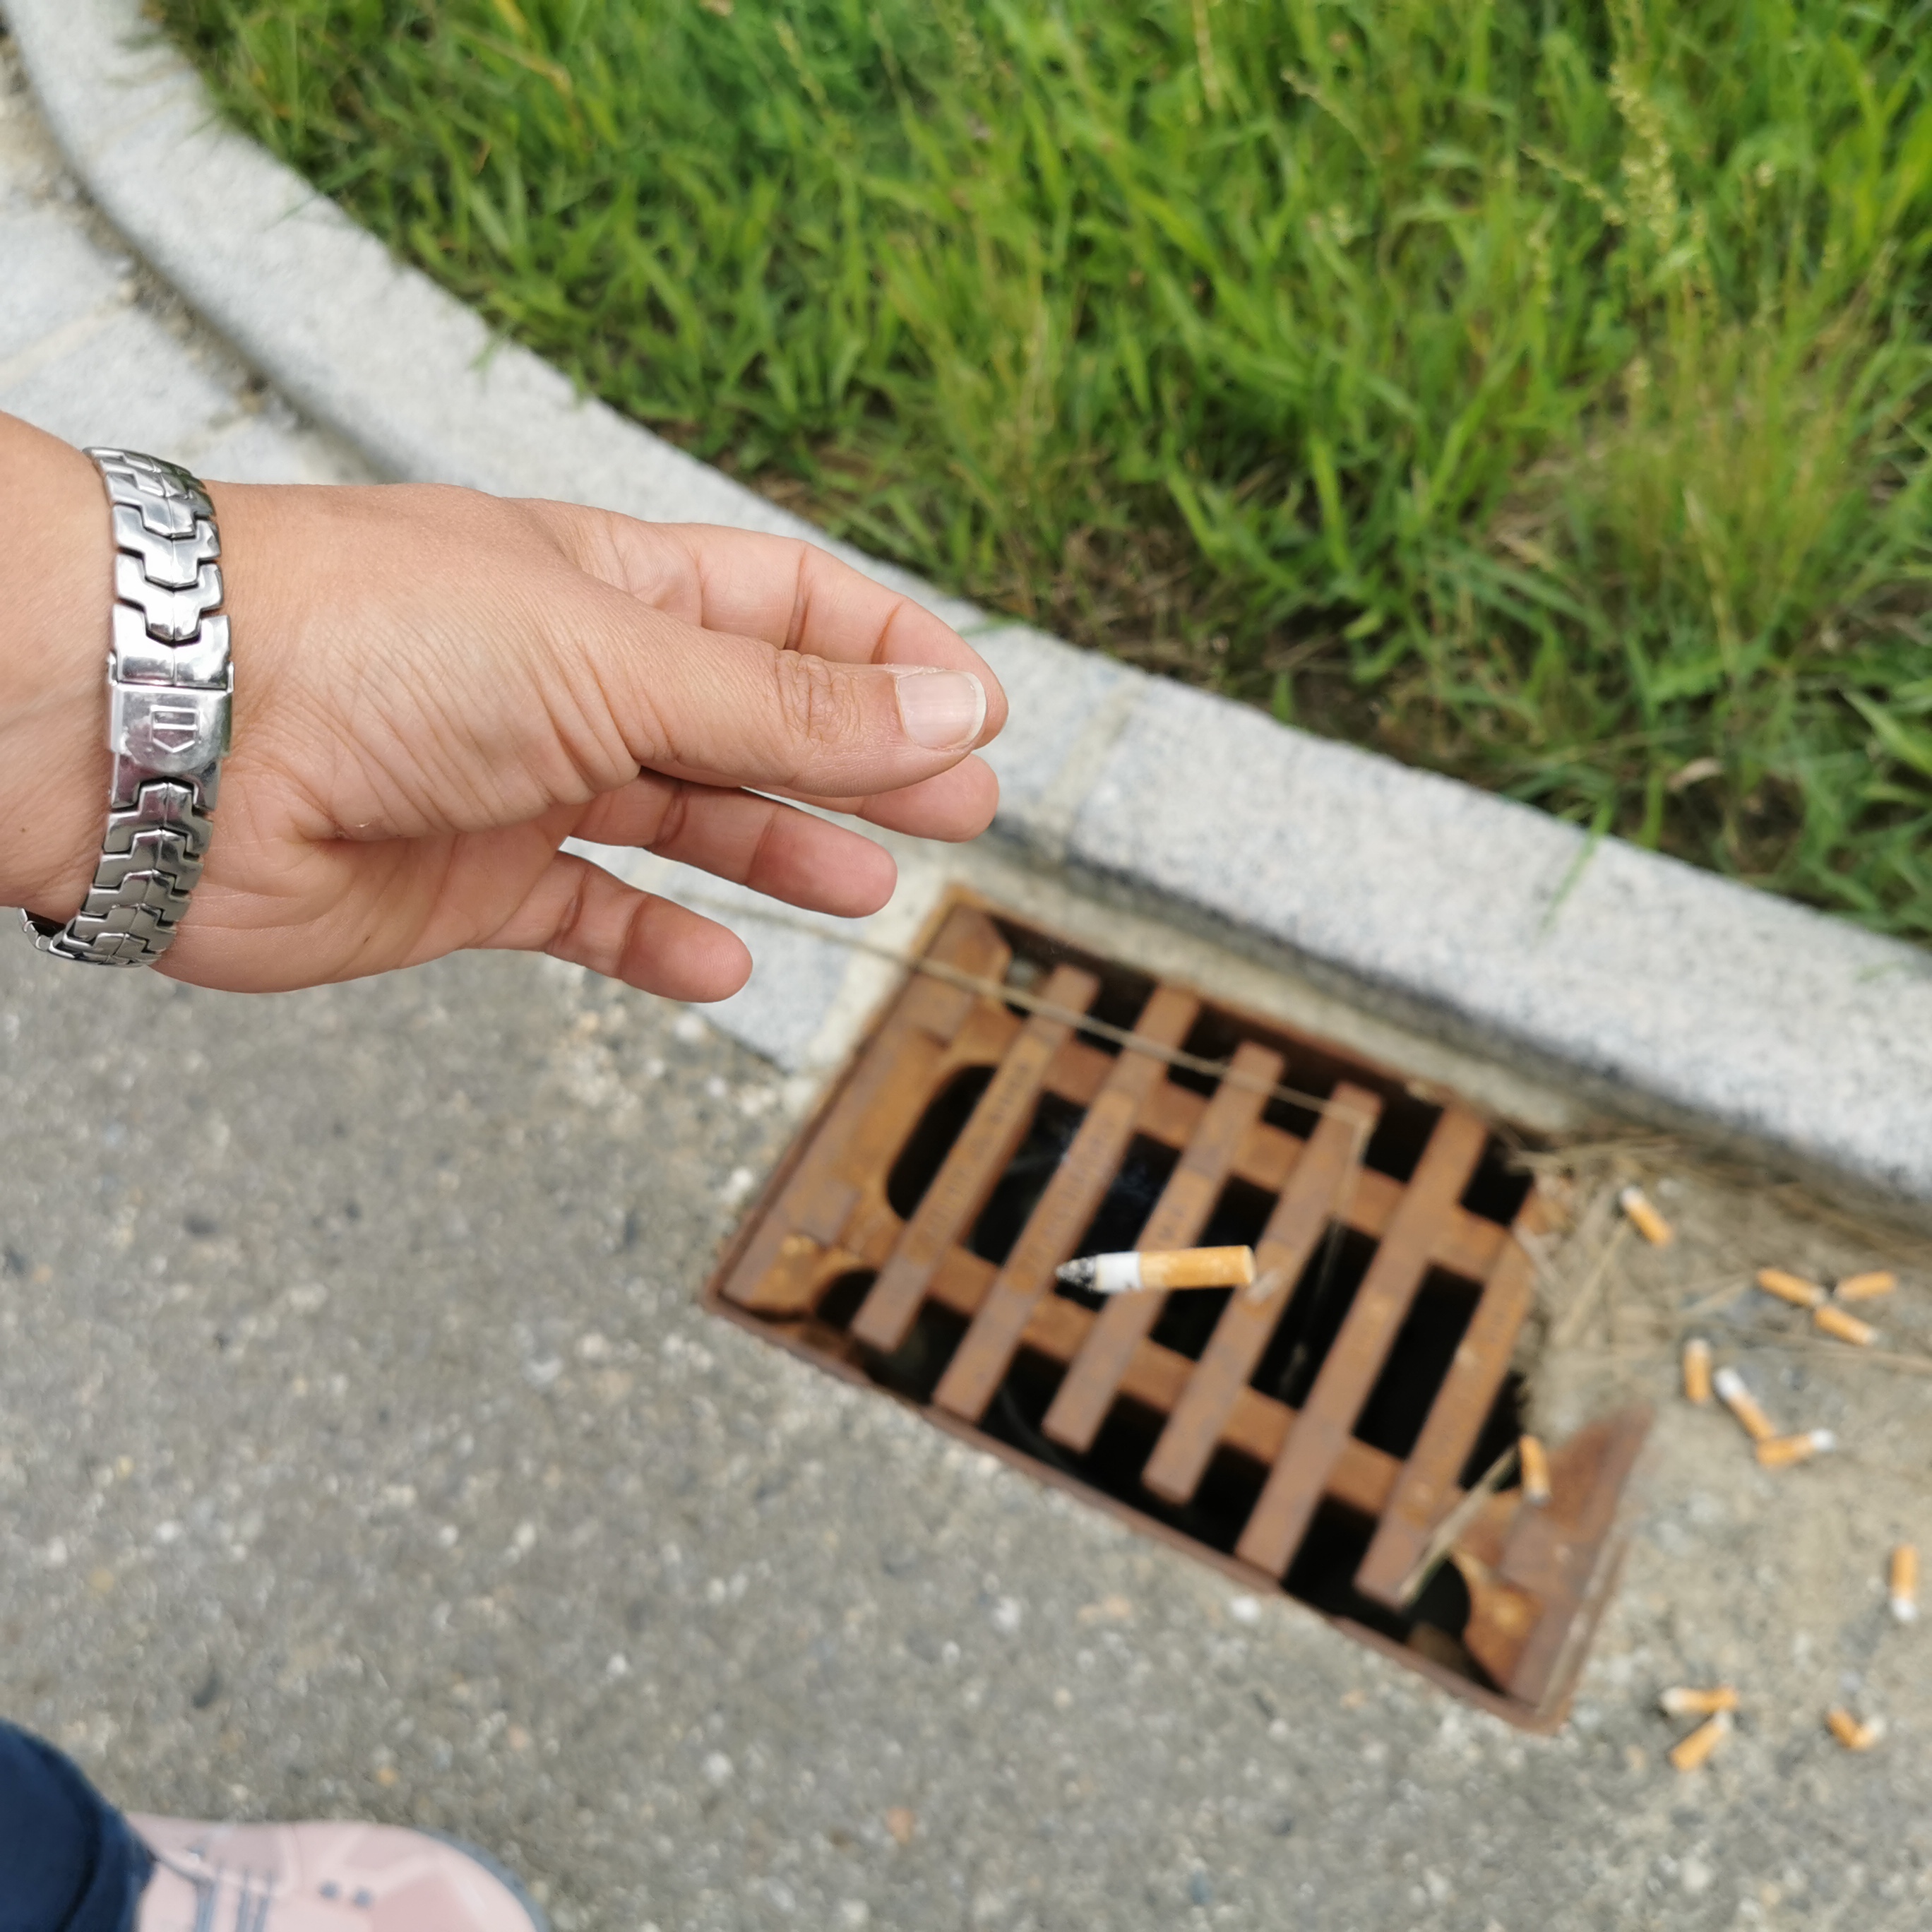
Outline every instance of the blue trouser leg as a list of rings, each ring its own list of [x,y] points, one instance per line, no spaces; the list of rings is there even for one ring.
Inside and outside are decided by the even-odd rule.
[[[77,1768],[52,1746],[0,1721],[0,1932],[132,1932],[140,1896],[152,1869],[152,1858],[120,1816],[95,1792]]]

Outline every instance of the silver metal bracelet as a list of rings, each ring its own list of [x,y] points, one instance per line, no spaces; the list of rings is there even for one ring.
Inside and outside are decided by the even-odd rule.
[[[198,479],[176,465],[136,452],[97,447],[85,452],[98,467],[109,496],[116,548],[112,640],[108,660],[109,735],[112,774],[108,827],[93,884],[80,914],[64,924],[25,914],[26,925],[39,950],[71,962],[124,967],[150,964],[166,951],[185,913],[211,839],[220,759],[230,747],[232,683],[229,618],[217,613],[223,599],[219,538],[212,502]]]

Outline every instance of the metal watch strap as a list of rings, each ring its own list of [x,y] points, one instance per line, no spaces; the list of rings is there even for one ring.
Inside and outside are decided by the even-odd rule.
[[[108,827],[92,886],[79,914],[64,925],[26,914],[26,926],[40,950],[76,962],[129,966],[149,964],[166,950],[187,909],[211,839],[220,758],[230,746],[232,685],[229,620],[218,612],[224,596],[213,504],[196,478],[175,464],[131,452],[96,447],[84,452],[96,464],[109,496],[116,549],[112,640],[108,661],[109,740],[113,767]]]

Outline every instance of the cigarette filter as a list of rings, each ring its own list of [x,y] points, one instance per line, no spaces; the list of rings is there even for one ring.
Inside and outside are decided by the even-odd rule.
[[[1538,1437],[1526,1433],[1520,1437],[1518,1448],[1523,1501],[1535,1507],[1543,1507],[1550,1501],[1551,1492],[1547,1453]]]
[[[1870,1324],[1836,1306],[1828,1304],[1815,1307],[1812,1312],[1814,1323],[1820,1330],[1853,1346],[1869,1347],[1876,1341],[1877,1331]]]
[[[1736,1712],[1740,1705],[1738,1694],[1734,1687],[1723,1685],[1707,1688],[1678,1687],[1666,1689],[1659,1696],[1659,1708],[1665,1714],[1673,1717],[1706,1716]]]
[[[1874,1270],[1849,1276],[1837,1282],[1833,1293],[1838,1301],[1856,1301],[1876,1298],[1892,1293],[1897,1287],[1897,1276],[1889,1270]]]
[[[1682,1372],[1684,1392],[1687,1400],[1700,1406],[1708,1404],[1712,1398],[1712,1349],[1708,1340],[1700,1336],[1693,1336],[1685,1342],[1682,1353]]]
[[[1762,1443],[1772,1439],[1778,1433],[1736,1370],[1727,1366],[1715,1370],[1712,1384],[1718,1396],[1732,1412],[1754,1442]]]
[[[1688,1772],[1703,1766],[1730,1731],[1732,1720],[1729,1710],[1720,1710],[1713,1714],[1673,1747],[1669,1754],[1670,1763],[1680,1772]]]
[[[1057,1277],[1064,1284],[1104,1294],[1146,1291],[1248,1286],[1255,1280],[1255,1259],[1252,1248],[1244,1246],[1146,1252],[1132,1252],[1104,1254],[1070,1261],[1056,1270]]]
[[[1759,1288],[1793,1305],[1814,1310],[1826,1300],[1826,1292],[1820,1286],[1781,1269],[1767,1268],[1759,1270],[1755,1278]]]
[[[1913,1544],[1900,1544],[1892,1551],[1889,1569],[1889,1606],[1893,1619],[1901,1624],[1910,1624],[1918,1620],[1918,1553]]]
[[[1810,1459],[1814,1455],[1832,1450],[1836,1446],[1836,1436],[1828,1430],[1820,1429],[1798,1434],[1759,1441],[1754,1450],[1757,1461],[1764,1467],[1773,1468],[1789,1467]]]
[[[1826,1723],[1834,1738],[1847,1750],[1861,1752],[1870,1749],[1884,1736],[1885,1726],[1882,1719],[1875,1718],[1861,1722],[1842,1707],[1834,1707],[1826,1713]]]
[[[1643,1192],[1634,1185],[1622,1190],[1618,1202],[1624,1213],[1646,1242],[1659,1247],[1669,1245],[1674,1238],[1674,1230]]]

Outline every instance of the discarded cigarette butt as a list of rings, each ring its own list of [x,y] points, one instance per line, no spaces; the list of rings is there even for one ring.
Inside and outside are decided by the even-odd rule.
[[[1889,1569],[1889,1608],[1894,1620],[1900,1624],[1910,1624],[1918,1620],[1918,1553],[1914,1545],[1901,1543],[1892,1551]]]
[[[1732,1686],[1723,1685],[1707,1688],[1675,1687],[1665,1690],[1659,1696],[1659,1708],[1665,1714],[1674,1717],[1706,1716],[1737,1711],[1739,1703],[1738,1693]]]
[[[1880,1298],[1893,1292],[1897,1286],[1897,1276],[1891,1271],[1880,1270],[1857,1274],[1840,1280],[1834,1288],[1834,1298],[1839,1301],[1857,1301]]]
[[[1754,1450],[1757,1461],[1763,1466],[1773,1468],[1790,1467],[1836,1448],[1836,1437],[1830,1430],[1820,1429],[1760,1441]]]
[[[1056,1269],[1057,1278],[1063,1283],[1102,1294],[1145,1291],[1250,1286],[1256,1277],[1253,1249],[1244,1246],[1146,1252],[1131,1252],[1105,1254],[1071,1260]]]
[[[1827,1304],[1814,1308],[1812,1312],[1814,1323],[1820,1330],[1847,1343],[1862,1347],[1870,1347],[1876,1339],[1877,1332],[1872,1326],[1836,1306]]]
[[[1842,1707],[1834,1707],[1826,1713],[1826,1724],[1834,1738],[1847,1750],[1859,1753],[1870,1749],[1885,1736],[1884,1720],[1875,1718],[1862,1723]]]
[[[1550,1502],[1551,1493],[1548,1459],[1544,1447],[1538,1437],[1527,1433],[1520,1436],[1518,1448],[1523,1500],[1533,1506],[1541,1507]]]
[[[1659,1247],[1669,1245],[1674,1238],[1674,1230],[1640,1189],[1633,1185],[1623,1189],[1618,1196],[1619,1207],[1642,1238],[1651,1244]]]
[[[1693,1336],[1685,1342],[1682,1353],[1682,1371],[1684,1393],[1688,1401],[1700,1406],[1708,1404],[1712,1398],[1712,1352],[1709,1342],[1702,1336]]]
[[[1719,1400],[1729,1408],[1755,1443],[1762,1443],[1774,1438],[1778,1432],[1736,1370],[1726,1366],[1714,1371],[1712,1385]]]
[[[1669,1753],[1670,1762],[1680,1772],[1688,1772],[1704,1766],[1731,1730],[1732,1720],[1729,1710],[1719,1710],[1677,1743]]]
[[[1758,1288],[1795,1306],[1815,1310],[1826,1300],[1826,1292],[1820,1285],[1775,1267],[1759,1269],[1755,1277]]]

